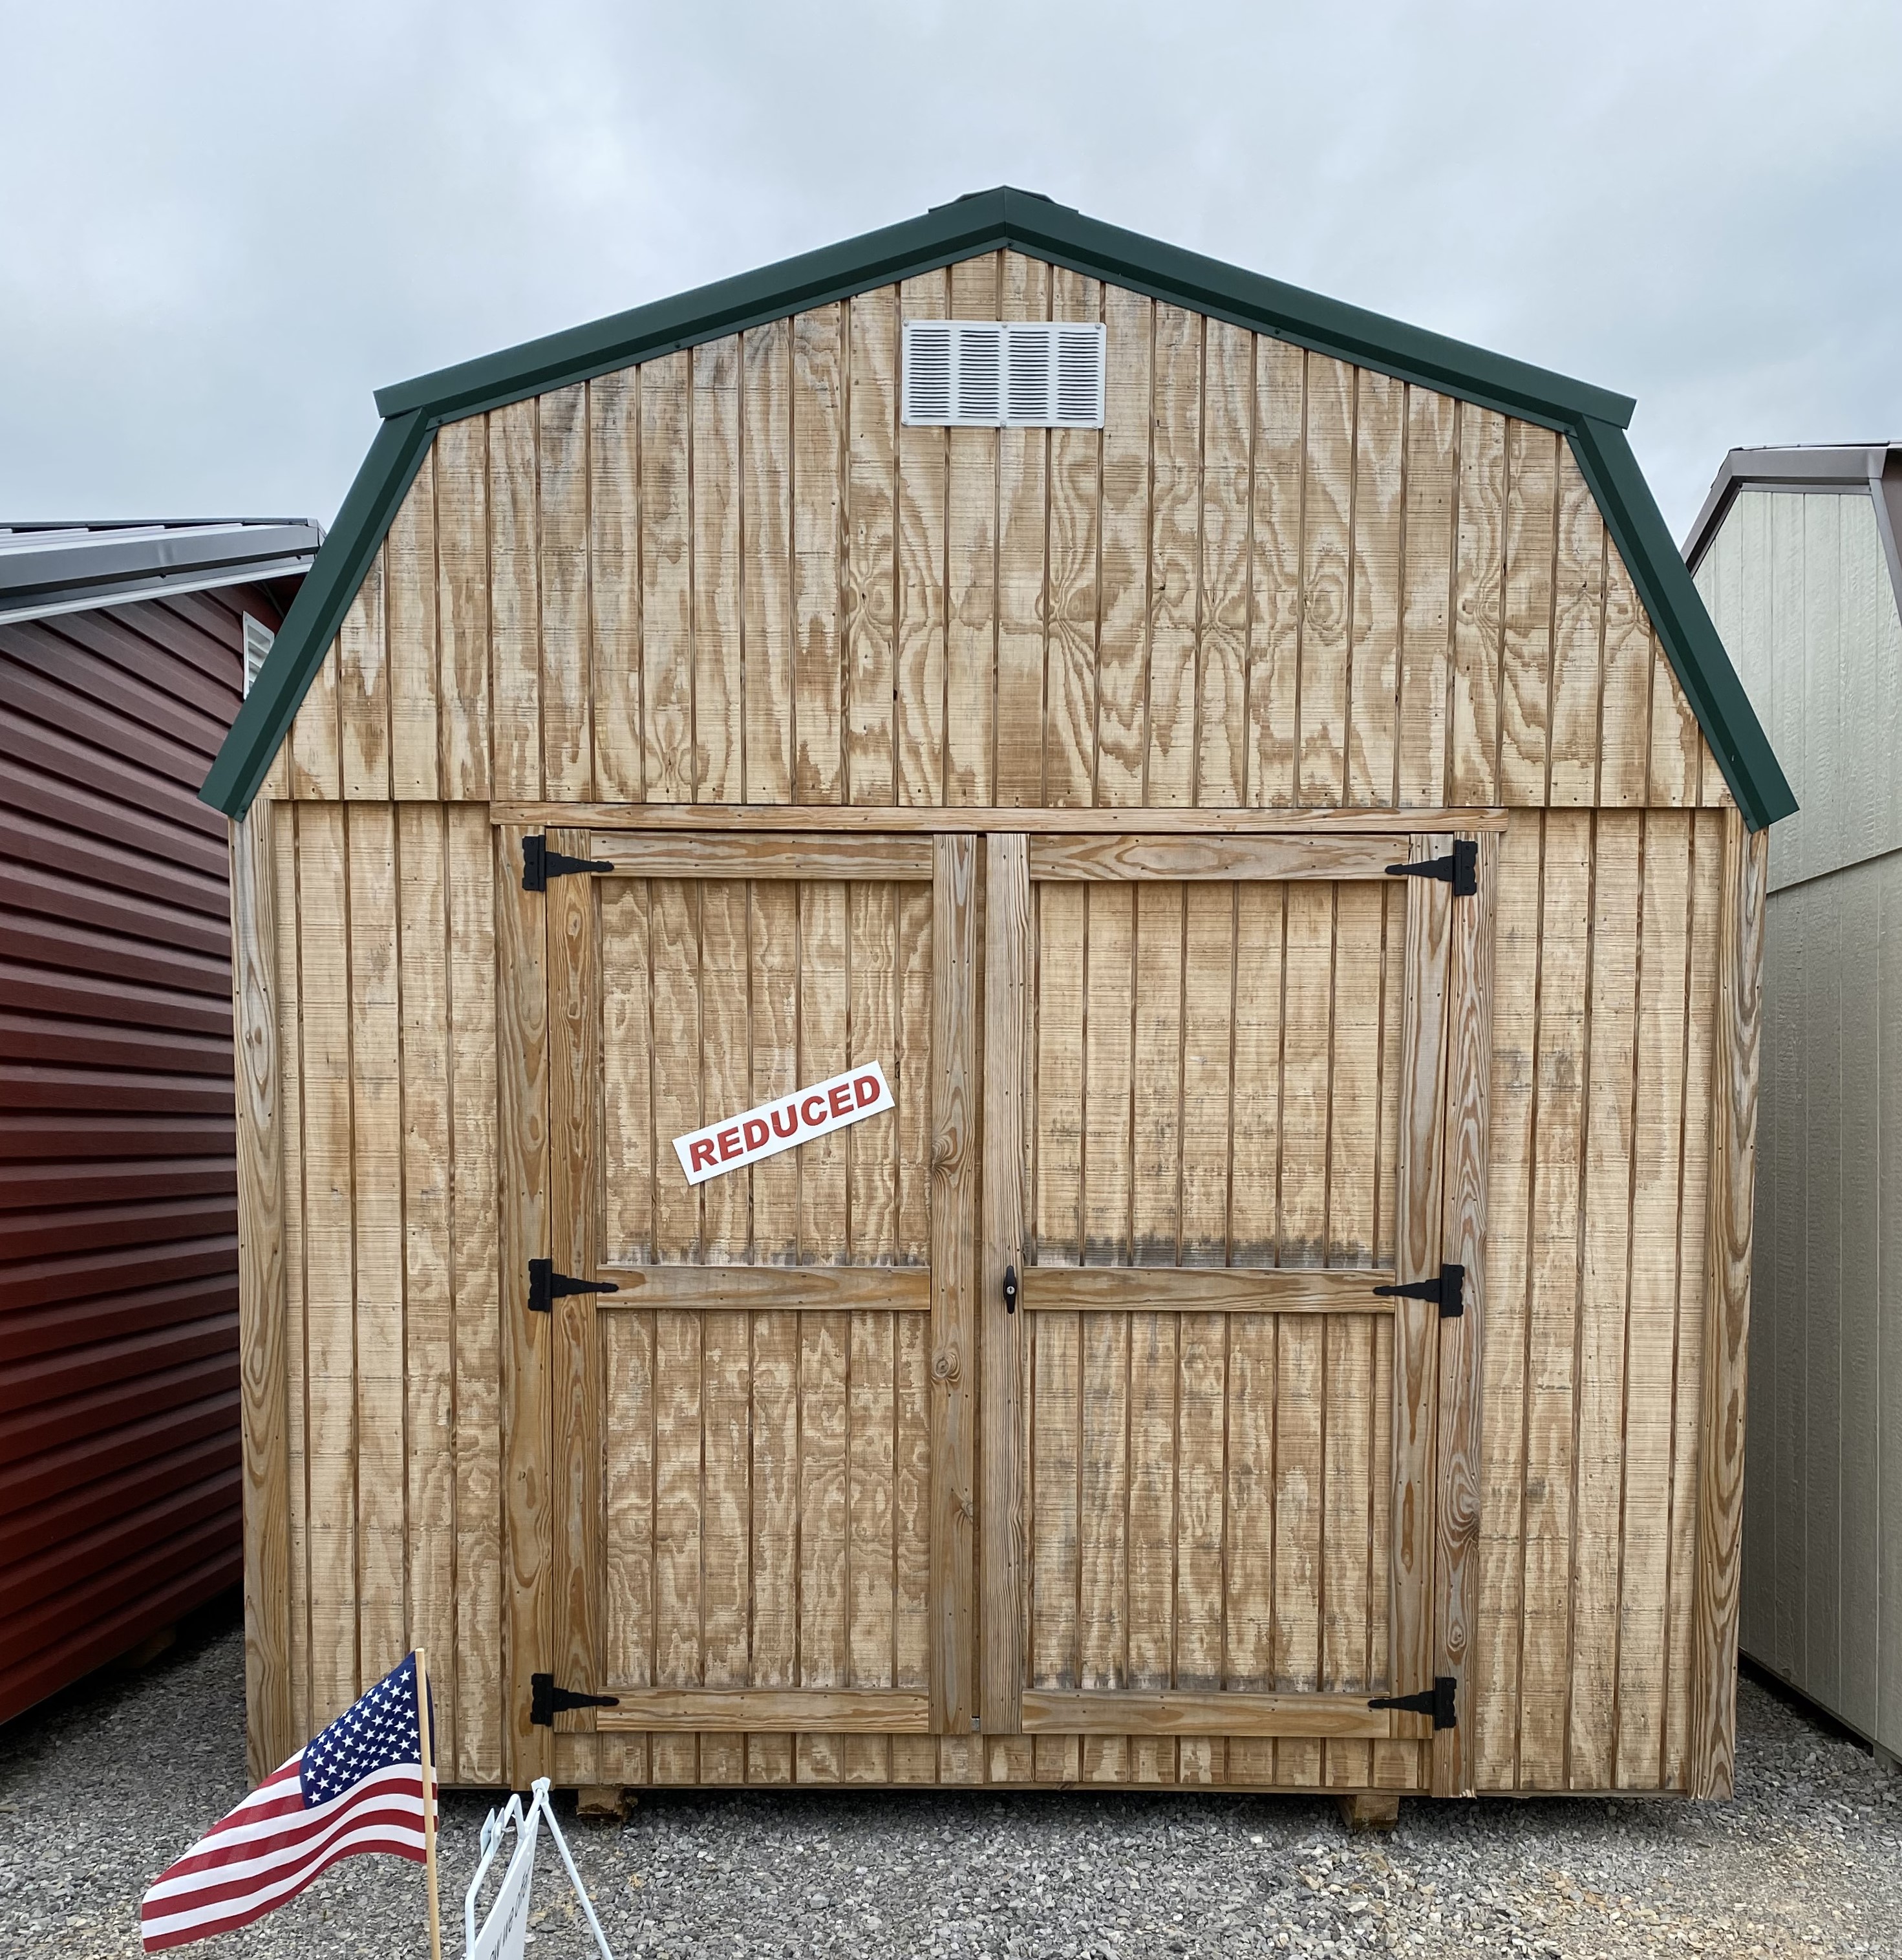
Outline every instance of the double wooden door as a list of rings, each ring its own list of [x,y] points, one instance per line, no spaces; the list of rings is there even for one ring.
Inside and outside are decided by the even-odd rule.
[[[1223,1737],[1282,1750],[1242,1774],[1281,1781],[1303,1748],[1334,1750],[1331,1780],[1367,1783],[1340,1754],[1430,1734],[1426,1717],[1369,1704],[1429,1689],[1446,1658],[1433,1587],[1442,1306],[1377,1290],[1434,1282],[1446,1263],[1449,1057],[1462,986],[1451,880],[1388,869],[1442,858],[1448,840],[1398,834],[1207,836],[651,832],[552,831],[545,846],[594,867],[547,882],[547,1396],[513,1397],[514,1420],[546,1426],[549,1533],[530,1627],[555,1687],[602,1699],[555,1713],[557,1731],[639,1731],[690,1752],[694,1736],[798,1736],[847,1752],[864,1736]],[[771,1157],[690,1184],[673,1140],[876,1061],[895,1106]]]

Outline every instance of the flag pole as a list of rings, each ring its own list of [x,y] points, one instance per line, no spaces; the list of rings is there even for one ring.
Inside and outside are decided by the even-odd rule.
[[[418,1725],[423,1788],[424,1828],[431,1960],[441,1960],[437,1851],[436,1811],[431,1718],[425,1650],[419,1647],[415,1651]]]

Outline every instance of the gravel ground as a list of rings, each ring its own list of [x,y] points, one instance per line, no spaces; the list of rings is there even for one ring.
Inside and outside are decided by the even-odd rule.
[[[1902,1779],[1747,1681],[1740,1694],[1738,1798],[1728,1806],[1586,1801],[1403,1806],[1401,1828],[1388,1837],[1348,1838],[1331,1805],[1285,1798],[1152,1796],[644,1795],[625,1823],[564,1821],[619,1960],[707,1955],[906,1955],[939,1960],[1121,1960],[1172,1953],[1625,1955],[1894,1955],[1902,1952]],[[230,1616],[215,1615],[142,1674],[87,1682],[0,1733],[0,1956],[136,1955],[136,1904],[144,1885],[243,1793],[241,1643]],[[304,1896],[257,1926],[201,1949],[209,1956],[414,1955],[426,1952],[420,1869],[393,1859],[362,1857],[332,1868]],[[460,1955],[460,1909],[485,1800],[444,1799],[444,1952]],[[539,1876],[533,1960],[593,1952],[547,1850]]]

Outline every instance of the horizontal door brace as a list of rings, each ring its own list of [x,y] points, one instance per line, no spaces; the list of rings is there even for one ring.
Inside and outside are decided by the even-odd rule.
[[[531,1724],[552,1728],[557,1714],[587,1707],[609,1707],[619,1706],[618,1698],[562,1689],[556,1686],[552,1673],[531,1674]]]
[[[1390,864],[1385,868],[1388,876],[1433,878],[1450,884],[1453,896],[1476,896],[1477,843],[1471,839],[1455,838],[1450,855],[1444,858]]]
[[[587,1293],[617,1293],[620,1290],[616,1283],[580,1280],[554,1271],[552,1258],[531,1258],[528,1263],[529,1282],[527,1305],[530,1311],[552,1313],[555,1298]]]
[[[1465,1269],[1462,1264],[1443,1264],[1437,1277],[1414,1282],[1376,1287],[1371,1290],[1375,1296],[1424,1300],[1435,1303],[1442,1319],[1464,1317],[1463,1293]]]
[[[545,833],[525,835],[522,841],[523,861],[523,889],[528,892],[545,892],[548,879],[563,876],[611,872],[615,867],[610,861],[584,860],[549,849]]]
[[[1370,1710],[1402,1712],[1430,1717],[1435,1731],[1456,1727],[1457,1677],[1436,1676],[1432,1688],[1411,1695],[1371,1698],[1367,1704]]]

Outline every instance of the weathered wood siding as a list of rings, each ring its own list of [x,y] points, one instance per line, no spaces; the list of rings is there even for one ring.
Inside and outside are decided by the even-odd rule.
[[[1753,1375],[1741,1636],[1744,1650],[1887,1749],[1902,1755],[1902,1293],[1895,1281],[1902,1214],[1902,625],[1869,496],[1746,492],[1738,495],[1698,569],[1697,582],[1802,805],[1771,838],[1764,1063],[1764,1167],[1757,1204],[1757,1367]]]
[[[297,718],[271,787],[297,800],[819,803],[963,806],[1687,807],[1729,798],[1564,441],[1551,431],[1011,255],[988,258],[444,428]],[[1104,431],[901,429],[895,407],[901,317],[1102,318],[1108,334],[1108,420]]]
[[[1012,256],[990,257],[444,428],[275,765],[289,1344],[293,1629],[289,1747],[418,1639],[441,1657],[453,1776],[491,1783],[504,1775],[497,1682],[504,1589],[496,1192],[491,804],[549,801],[1132,808],[1507,806],[1496,874],[1477,1624],[1468,1775],[1484,1790],[1688,1788],[1720,883],[1730,798],[1563,441],[1551,432]],[[1109,418],[1102,432],[904,430],[895,413],[899,322],[905,314],[1104,318],[1109,329]],[[1153,1736],[1079,1754],[1056,1739],[893,1738],[892,1780],[1305,1781],[1266,1768],[1259,1745]],[[783,1752],[644,1747],[602,1738],[603,1778],[777,1776]],[[1157,1357],[1156,1394],[1198,1410],[1236,1358],[1185,1341]],[[1038,1330],[1039,1383],[1089,1363],[1055,1318]],[[1344,1149],[1381,1150],[1379,1095],[1353,1102]],[[1234,1475],[1207,1478],[1210,1534],[1232,1531]],[[1221,1180],[1195,1170],[1182,1201],[1200,1205]],[[1381,1378],[1379,1343],[1343,1363]],[[852,1774],[807,1752],[792,1774]]]

